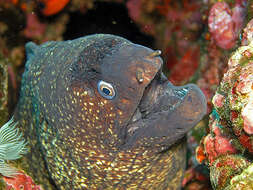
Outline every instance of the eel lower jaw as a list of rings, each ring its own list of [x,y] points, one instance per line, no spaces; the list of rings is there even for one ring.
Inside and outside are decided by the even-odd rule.
[[[146,88],[143,94],[143,96],[141,100],[129,122],[127,126],[128,132],[129,134],[134,133],[134,131],[145,125],[145,122],[148,122],[147,118],[152,118],[153,115],[158,115],[164,113],[168,113],[174,110],[179,105],[183,102],[184,97],[187,95],[188,90],[187,86],[186,88],[174,87],[163,74],[160,70],[155,77],[151,82]]]
[[[176,140],[181,138],[193,127],[199,122],[206,113],[206,103],[205,96],[197,86],[193,84],[189,84],[184,86],[174,86],[167,80],[161,79],[158,74],[145,90],[142,98],[127,126],[127,131],[129,136],[131,136],[135,139],[142,138],[141,136],[154,137],[158,138],[163,137],[170,139],[171,135],[171,142],[167,141],[168,145],[171,144],[172,140]],[[174,138],[171,132],[176,133]]]

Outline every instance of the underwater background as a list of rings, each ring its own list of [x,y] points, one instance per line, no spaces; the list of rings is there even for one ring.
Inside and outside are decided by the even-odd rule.
[[[18,102],[22,75],[24,71],[26,59],[25,44],[30,41],[39,44],[49,41],[57,41],[70,40],[91,34],[102,33],[118,35],[138,44],[154,49],[161,50],[164,62],[163,71],[168,79],[175,85],[183,85],[189,83],[194,83],[198,85],[207,99],[207,115],[198,124],[195,128],[188,133],[187,169],[182,184],[182,189],[189,190],[227,189],[253,189],[253,92],[253,19],[253,1],[249,0],[95,0],[0,0],[0,126],[4,125],[11,117]],[[0,189],[20,189],[20,184],[30,184],[23,189],[40,189],[27,174],[23,173],[11,179],[2,175]],[[12,166],[19,167],[19,162],[9,161]],[[25,152],[21,147],[20,151]]]

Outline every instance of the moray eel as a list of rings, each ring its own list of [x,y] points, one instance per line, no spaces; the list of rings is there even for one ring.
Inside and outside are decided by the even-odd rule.
[[[25,70],[23,75],[19,102],[15,111],[14,117],[17,121],[27,140],[30,151],[24,158],[23,169],[39,184],[47,189],[139,189],[174,190],[179,189],[185,168],[186,158],[186,147],[185,134],[198,123],[206,112],[206,101],[204,95],[196,85],[191,84],[179,87],[173,86],[161,72],[162,60],[159,56],[161,52],[138,45],[118,36],[103,34],[96,34],[69,41],[57,42],[48,42],[38,46],[31,42],[26,45],[27,59]]]

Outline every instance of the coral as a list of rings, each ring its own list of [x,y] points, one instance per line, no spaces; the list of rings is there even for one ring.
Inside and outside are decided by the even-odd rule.
[[[231,137],[227,136],[224,130],[226,130],[224,126],[222,126],[216,118],[212,115],[211,115],[209,120],[210,134],[209,133],[206,137],[205,136],[203,141],[205,153],[210,164],[211,166],[216,157],[223,155],[232,154],[238,153],[237,152],[237,151],[233,146],[231,143],[232,141]]]
[[[169,77],[169,80],[174,83],[185,82],[194,75],[199,65],[200,50],[198,46],[193,46],[187,50],[179,62],[171,69]],[[182,72],[182,67],[184,70],[184,72]]]
[[[232,189],[241,190],[246,190],[253,189],[253,164],[251,164],[245,169],[244,169],[242,173],[233,177],[230,181],[230,184],[226,190]]]
[[[203,173],[198,170],[198,168],[189,168],[185,173],[184,178],[182,182],[182,187],[186,190],[205,190],[209,189],[206,183],[207,180],[208,182],[208,176],[204,175]],[[203,169],[202,167],[201,170]]]
[[[249,42],[252,41],[253,41],[253,20],[251,20],[247,25],[243,31],[244,31],[243,33],[243,37],[241,42],[243,46],[244,45],[249,45]]]
[[[62,40],[62,34],[63,34],[65,30],[65,26],[68,21],[68,16],[65,14],[58,16],[54,23],[49,23],[40,21],[37,15],[33,13],[28,13],[26,14],[27,20],[26,27],[22,32],[25,37],[34,41],[36,41],[40,43],[47,41],[56,40]],[[57,28],[57,30],[54,29]]]
[[[84,0],[86,1],[80,0],[71,0],[73,1],[67,0],[39,0],[35,1],[23,0],[0,0],[0,6],[2,6],[6,8],[9,8],[14,6],[19,9],[23,11],[25,13],[29,13],[40,14],[44,16],[45,17],[49,17],[57,15],[64,11],[62,10],[75,11],[79,11],[83,13],[84,13],[89,9],[93,8],[93,6],[94,0]],[[115,0],[113,1],[119,2],[123,1],[121,0]]]
[[[128,8],[130,17],[141,27],[142,31],[151,35],[156,39],[156,46],[160,48],[162,51],[166,60],[166,65],[171,71],[170,80],[179,85],[187,82],[194,74],[199,65],[200,47],[196,42],[198,39],[198,35],[197,31],[201,28],[201,14],[198,9],[202,7],[202,2],[198,1],[190,1],[192,2],[184,1],[156,0],[150,0],[146,1],[140,0],[131,0],[127,2],[127,8]],[[187,73],[186,76],[182,73]],[[182,74],[176,75],[181,72]],[[183,69],[186,72],[182,72]]]
[[[243,26],[244,21],[246,14],[246,5],[247,1],[243,0],[244,1],[238,1],[234,6],[233,10],[231,10],[229,6],[226,2],[218,2],[213,5],[210,11],[208,21],[209,30],[217,45],[222,48],[225,49],[229,49],[234,47],[235,46],[238,35]]]
[[[10,7],[11,5],[9,4],[12,4],[19,8],[23,11],[27,13],[37,12],[38,10],[45,16],[51,16],[56,14],[63,10],[65,6],[69,3],[69,0],[39,0],[35,1],[19,0],[9,0],[7,1]],[[5,1],[5,7],[7,3]],[[1,0],[0,3],[1,5]]]
[[[39,0],[38,3],[39,1],[41,8],[42,6],[41,12],[46,16],[50,16],[55,14],[59,12],[68,4],[70,0]]]
[[[227,3],[223,2],[218,2],[213,5],[213,6],[210,11],[209,16],[208,22],[209,30],[210,31],[218,46],[225,49],[229,49],[233,47],[235,45],[236,39],[236,35],[234,32],[234,24],[232,18],[232,13]]]
[[[129,16],[134,20],[138,20],[140,16],[141,12],[141,8],[142,4],[141,0],[129,0],[126,5],[129,11]]]
[[[26,174],[22,171],[19,171],[19,173],[11,177],[3,177],[3,179],[6,184],[6,190],[39,190],[43,190],[41,186],[35,184],[33,180],[30,176]]]
[[[252,21],[250,21],[244,31],[242,44],[245,45],[238,48],[232,55],[228,61],[228,69],[221,82],[212,101],[214,108],[209,120],[209,134],[202,139],[201,144],[197,149],[196,154],[197,160],[200,162],[206,162],[210,167],[210,179],[214,189],[238,189],[249,188],[251,185],[250,179],[245,179],[243,182],[239,180],[246,176],[250,177],[251,173],[251,169],[245,169],[252,163],[253,145],[253,111],[252,113],[253,105],[253,52],[252,29]]]
[[[26,17],[27,23],[26,22],[26,27],[23,32],[24,32],[24,36],[31,39],[38,39],[45,35],[46,24],[40,22],[36,14],[32,13],[27,13]]]
[[[239,139],[242,145],[251,152],[253,152],[253,143],[251,140],[250,136],[253,132],[252,126],[253,128],[252,113],[253,92],[252,88],[253,78],[252,71],[253,73],[253,62],[251,61],[253,54],[253,43],[251,43],[247,46],[243,46],[238,49],[229,60],[228,65],[229,67],[227,73],[225,73],[222,83],[217,92],[215,97],[220,96],[224,96],[225,98],[223,101],[223,106],[217,105],[216,100],[214,106],[217,110],[222,119],[233,129],[234,133]]]
[[[238,155],[225,155],[227,156],[222,156],[217,158],[210,168],[210,178],[213,188],[217,190],[224,190],[230,183],[231,178],[238,174],[240,174],[243,170],[249,166],[249,163],[245,158]]]
[[[200,72],[199,70],[200,75],[196,82],[201,89],[204,93],[207,99],[208,103],[208,113],[210,113],[212,109],[212,105],[211,101],[214,94],[223,75],[224,71],[226,68],[226,64],[225,64],[227,59],[226,57],[227,55],[218,48],[213,41],[210,41],[207,46],[205,52],[201,54],[200,59]]]

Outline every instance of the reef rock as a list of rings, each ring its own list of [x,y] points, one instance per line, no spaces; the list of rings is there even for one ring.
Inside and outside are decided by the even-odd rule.
[[[238,181],[244,177],[250,177],[252,174],[251,169],[248,165],[252,164],[253,144],[253,72],[253,52],[252,29],[252,22],[251,20],[244,30],[242,45],[233,53],[228,62],[228,69],[223,78],[220,85],[217,90],[212,102],[213,102],[214,109],[210,117],[209,124],[209,134],[203,138],[201,144],[196,151],[198,162],[206,162],[211,168],[210,172],[211,180],[214,189],[246,189],[251,186],[251,179],[244,179],[242,183]]]

